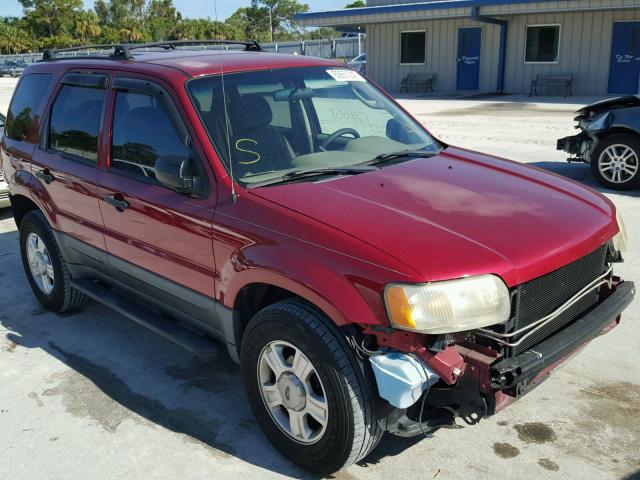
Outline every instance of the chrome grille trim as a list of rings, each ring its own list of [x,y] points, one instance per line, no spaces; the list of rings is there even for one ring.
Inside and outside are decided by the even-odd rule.
[[[516,331],[503,334],[484,329],[477,329],[477,335],[492,339],[492,340],[509,347],[516,347],[522,343],[533,334],[555,319],[584,297],[592,292],[593,290],[598,289],[603,285],[608,285],[611,289],[611,274],[614,268],[610,267],[604,274],[597,278],[590,284],[575,295],[561,306],[555,311],[539,320],[528,325]],[[507,339],[522,334],[528,330],[532,330],[524,335],[517,341],[512,343],[501,339]]]

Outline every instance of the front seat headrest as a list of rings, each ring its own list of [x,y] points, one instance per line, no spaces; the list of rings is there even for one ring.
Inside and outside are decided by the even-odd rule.
[[[244,132],[255,130],[268,126],[271,122],[273,118],[272,110],[267,101],[262,95],[256,94],[242,95],[234,104],[234,108],[232,112],[232,117],[234,129]]]

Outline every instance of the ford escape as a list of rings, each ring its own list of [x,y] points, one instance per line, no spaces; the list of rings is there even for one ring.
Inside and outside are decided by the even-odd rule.
[[[47,51],[42,62],[27,67],[10,105],[1,151],[26,276],[41,305],[58,313],[81,307],[90,297],[197,354],[212,355],[219,339],[242,368],[248,399],[261,428],[280,453],[313,472],[331,473],[368,455],[386,431],[401,436],[422,435],[458,422],[475,424],[527,393],[588,342],[615,326],[635,293],[634,284],[616,277],[613,266],[621,261],[626,239],[622,219],[609,199],[576,183],[518,163],[448,145],[435,138],[381,90],[353,70],[330,60],[262,53],[257,44],[211,42],[224,46],[217,51],[197,51],[178,43],[114,47],[112,55],[82,55],[66,59],[60,51]]]

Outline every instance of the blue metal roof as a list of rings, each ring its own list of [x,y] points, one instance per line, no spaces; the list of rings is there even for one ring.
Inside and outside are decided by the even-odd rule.
[[[326,11],[304,13],[296,15],[294,19],[301,20],[315,20],[336,17],[347,17],[365,15],[422,11],[457,8],[464,8],[488,6],[514,4],[522,4],[539,2],[541,0],[435,0],[437,1],[404,4],[376,6]],[[544,0],[547,1],[560,1],[558,0]]]

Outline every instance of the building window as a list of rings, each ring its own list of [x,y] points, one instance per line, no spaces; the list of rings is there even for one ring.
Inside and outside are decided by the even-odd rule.
[[[535,26],[527,26],[526,36],[525,57],[525,63],[557,63],[559,59],[560,25],[539,25]]]
[[[426,64],[426,31],[409,31],[401,33],[401,64]]]

